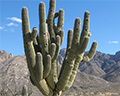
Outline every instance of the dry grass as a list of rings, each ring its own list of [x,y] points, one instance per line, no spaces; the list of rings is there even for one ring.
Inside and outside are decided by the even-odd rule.
[[[61,95],[64,96],[120,96],[120,93],[111,93],[107,92],[103,93],[99,92],[83,92],[85,93],[81,93],[77,94],[77,93],[73,95],[72,94],[66,95],[68,94],[65,95]]]

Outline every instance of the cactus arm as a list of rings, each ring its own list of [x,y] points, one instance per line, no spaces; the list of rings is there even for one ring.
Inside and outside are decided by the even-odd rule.
[[[37,37],[33,40],[33,44],[35,51],[36,55],[38,53],[36,52],[41,52],[41,46],[40,48],[39,38],[37,34]],[[35,28],[38,32],[37,28],[34,27],[33,30]]]
[[[91,60],[95,54],[97,46],[97,42],[95,41],[94,41],[90,50],[87,55],[83,58],[82,62],[85,63]]]
[[[89,35],[88,32],[89,34],[88,30],[89,32],[89,14],[90,14],[87,10],[84,15],[84,21],[82,31],[80,38],[80,44],[82,44],[82,42],[83,42],[85,37]]]
[[[57,58],[59,53],[61,40],[60,41],[60,37],[58,34],[56,37],[56,51],[54,56],[52,60],[52,68],[51,66],[52,69],[49,75],[46,79],[51,88],[54,89],[55,87],[55,85],[58,80],[58,71]]]
[[[53,59],[54,56],[56,51],[56,44],[54,43],[51,44],[51,48],[49,52],[49,53],[52,59]]]
[[[63,59],[66,61],[63,61],[64,67],[65,68],[62,67],[61,71],[62,69],[62,73],[60,73],[59,79],[57,85],[56,84],[56,89],[58,92],[62,90],[63,90],[67,83],[69,79],[69,77],[72,71],[74,64],[76,52],[79,41],[80,29],[80,19],[78,18],[76,18],[74,27],[74,31],[73,36],[71,48],[68,52],[67,56],[68,55],[67,57],[66,55],[67,59]]]
[[[34,27],[31,34],[31,40],[34,40],[37,36],[38,32],[37,28]]]
[[[78,46],[79,41],[80,29],[80,25],[81,21],[80,18],[76,18],[74,26],[74,30],[72,43],[71,48],[75,49],[73,48],[77,46]]]
[[[41,53],[39,51],[36,56],[36,60],[35,73],[36,81],[38,82],[42,80],[43,78],[43,69],[44,71],[43,66],[43,58]]]
[[[23,7],[22,12],[22,28],[23,34],[24,46],[25,52],[27,59],[28,66],[31,73],[33,74],[33,72],[34,74],[33,69],[36,63],[35,60],[36,56],[35,55],[33,44],[32,45],[33,41],[31,39],[31,34],[30,36],[31,32],[30,34],[29,22],[28,11],[26,7]]]
[[[41,48],[39,42],[37,32],[38,32],[37,28],[34,27],[31,35],[31,39],[33,40],[33,44],[36,55],[38,53],[36,52],[41,52]],[[37,38],[34,38],[35,37]]]
[[[48,45],[49,47],[48,43],[48,39],[46,25],[46,18],[45,9],[45,5],[42,1],[39,5],[39,26],[40,32],[38,33],[40,34],[39,37],[40,42],[39,40],[41,47],[42,45],[42,52],[43,56],[45,56],[47,55],[48,51]],[[43,58],[44,58],[45,57],[43,57]]]
[[[57,35],[56,38],[56,51],[53,59],[52,60],[52,61],[56,60],[60,50],[61,39],[59,35]]]
[[[28,15],[28,9],[25,7],[23,7],[22,10],[22,27],[23,35],[25,35],[29,33],[30,33],[29,18]]]
[[[45,80],[43,79],[39,82],[38,83],[35,77],[35,72],[34,68],[35,70],[36,61],[36,57],[35,50],[33,44],[33,39],[30,38],[33,37],[35,38],[36,34],[35,36],[34,33],[30,33],[29,22],[28,11],[26,7],[23,7],[22,10],[22,27],[23,35],[24,45],[25,53],[27,61],[28,68],[31,76],[31,80],[34,85],[37,86],[40,91],[45,95],[53,94],[52,90],[50,88],[47,84]],[[30,35],[33,34],[33,36]]]
[[[73,31],[70,29],[68,32],[67,41],[67,45],[66,54],[64,59],[66,59],[67,59],[69,51],[71,47],[73,35]],[[64,60],[62,66],[59,76],[59,78],[62,73],[65,65],[67,61],[65,60]]]
[[[45,68],[43,69],[45,69],[43,75],[45,79],[49,74],[51,69],[51,56],[49,55],[47,55],[45,59],[47,59],[43,62],[47,65],[43,67]]]
[[[74,31],[70,30],[68,32],[67,45],[67,51],[70,47],[71,49],[71,45],[73,37],[73,32]]]
[[[54,18],[55,6],[55,2],[56,4],[55,0],[50,0],[49,9],[47,20],[48,22],[47,21],[48,25],[48,29],[50,36],[52,44],[53,43],[55,42],[55,35],[53,27],[54,27]]]
[[[77,73],[78,67],[80,62],[78,61],[82,60],[82,53],[81,55],[77,55],[76,59],[74,63],[74,67],[72,71],[68,81],[66,85],[62,91],[64,92],[65,91],[69,89],[72,85],[74,81],[75,77]]]
[[[60,30],[58,34],[60,36],[61,40],[60,47],[62,45],[64,37],[64,30]]]
[[[64,10],[62,9],[59,10],[59,15],[57,25],[57,29],[56,27],[55,33],[58,34],[61,30],[63,28],[64,16]]]
[[[48,85],[45,79],[43,79],[39,82],[40,83],[35,86],[40,90],[40,93],[41,91],[43,95],[48,96],[52,96],[53,95],[53,91],[52,90]]]
[[[25,85],[24,84],[22,91],[22,96],[28,96],[28,87]]]

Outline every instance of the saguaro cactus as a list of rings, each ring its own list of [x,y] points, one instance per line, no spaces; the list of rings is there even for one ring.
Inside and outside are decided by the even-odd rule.
[[[77,72],[78,66],[80,62],[88,62],[94,55],[96,51],[97,43],[98,42],[94,41],[90,50],[87,55],[83,58],[84,53],[89,41],[89,35],[90,37],[89,28],[89,12],[87,11],[85,12],[84,17],[84,22],[82,32],[80,36],[80,26],[81,22],[80,18],[76,18],[73,31],[70,29],[68,32],[67,48],[65,57],[62,66],[59,76],[58,75],[58,68],[57,59],[60,49],[60,47],[63,41],[64,31],[62,30],[63,26],[64,17],[64,13],[63,9],[60,9],[59,12],[55,12],[55,0],[50,0],[49,10],[47,20],[46,18],[45,9],[45,5],[42,1],[39,5],[39,37],[37,32],[37,28],[33,28],[32,33],[30,30],[29,20],[28,13],[28,9],[25,7],[22,8],[22,26],[24,45],[25,53],[27,61],[28,68],[30,73],[30,79],[33,85],[37,87],[42,93],[43,95],[48,96],[54,96],[61,95],[61,93],[65,91],[71,87],[75,78]],[[55,21],[54,23],[56,17],[58,17],[58,21],[56,26]],[[47,30],[46,25],[47,23],[48,28],[48,32]]]

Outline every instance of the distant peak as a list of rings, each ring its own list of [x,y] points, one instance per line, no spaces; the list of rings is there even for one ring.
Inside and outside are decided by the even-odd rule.
[[[10,57],[14,57],[12,53],[8,53],[5,51],[4,50],[0,50],[0,55],[3,54],[9,55]]]
[[[119,51],[115,53],[115,55],[120,56],[120,51]]]
[[[0,50],[0,53],[6,52],[4,50]]]

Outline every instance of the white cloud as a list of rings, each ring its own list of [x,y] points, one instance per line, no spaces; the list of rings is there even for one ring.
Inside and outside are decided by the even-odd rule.
[[[0,26],[0,29],[2,29],[4,28]]]
[[[9,20],[15,21],[21,23],[22,21],[22,20],[16,17],[10,17],[12,18],[9,17],[5,19],[11,19]]]
[[[117,44],[119,42],[117,41],[110,41],[107,43],[112,43]]]
[[[6,25],[8,26],[18,26],[18,25],[13,23],[9,23],[9,24]]]

